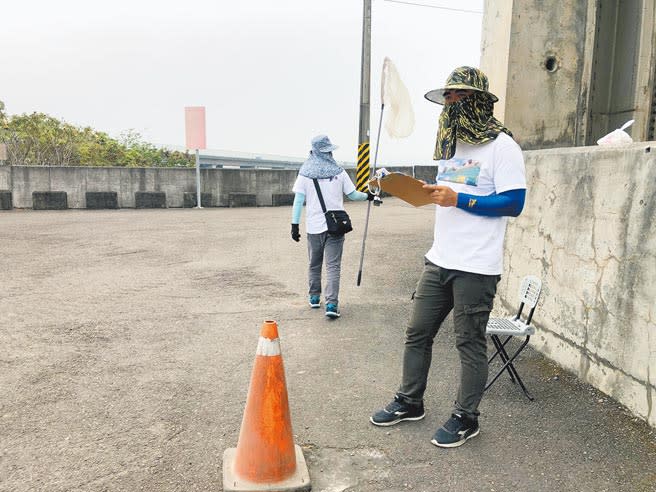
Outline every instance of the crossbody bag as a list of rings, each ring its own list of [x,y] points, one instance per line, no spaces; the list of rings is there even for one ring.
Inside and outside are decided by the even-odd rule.
[[[329,235],[341,236],[353,230],[350,218],[345,210],[326,210],[325,204],[318,181],[315,177],[313,181],[326,221]]]

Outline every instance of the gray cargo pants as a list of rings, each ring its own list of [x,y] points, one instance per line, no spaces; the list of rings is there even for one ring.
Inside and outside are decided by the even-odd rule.
[[[478,406],[482,398],[488,376],[487,343],[485,332],[500,275],[483,275],[441,268],[426,260],[424,270],[419,280],[414,297],[413,311],[405,335],[405,344],[402,382],[398,392],[399,396],[410,403],[421,403],[426,388],[428,373],[431,365],[433,341],[447,315],[453,310],[456,341],[460,359],[460,383],[456,395],[455,410],[475,419],[479,416]]]
[[[318,234],[307,234],[308,251],[309,259],[309,295],[320,295],[322,292],[322,266],[325,258],[326,268],[326,284],[324,294],[326,304],[338,304],[340,282],[342,251],[343,253],[344,236],[336,236],[330,235],[326,232]]]

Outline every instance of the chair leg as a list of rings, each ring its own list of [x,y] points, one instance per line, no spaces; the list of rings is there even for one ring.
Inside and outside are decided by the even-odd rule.
[[[498,354],[502,361],[502,365],[505,367],[509,357],[505,349],[505,346],[509,341],[512,337],[508,336],[502,343],[498,335],[491,335],[491,338],[496,348],[495,352],[488,361],[489,365]],[[510,366],[506,367],[506,368],[511,379],[514,384],[515,382],[515,378],[512,370]]]
[[[535,401],[526,388],[521,378],[515,368],[513,362],[515,359],[529,342],[530,336],[527,336],[524,341],[511,357],[507,360],[499,371],[494,377],[486,386],[484,390],[489,389],[505,370],[512,372],[526,397],[531,401]],[[507,357],[504,346],[507,341],[500,346],[498,350],[503,351]],[[497,341],[495,342],[495,346],[501,343],[497,336]],[[504,355],[499,356],[503,359]]]
[[[503,357],[504,364],[508,365],[507,369],[509,373],[511,379],[513,383],[519,382],[522,387],[521,379],[515,367],[511,362],[522,350],[528,342],[528,337],[524,342],[513,357],[513,359],[510,359],[507,352],[506,353],[505,347],[508,343],[513,337],[512,336],[508,336],[502,345]]]

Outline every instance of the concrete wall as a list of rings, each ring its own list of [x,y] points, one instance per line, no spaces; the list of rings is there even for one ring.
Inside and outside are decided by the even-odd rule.
[[[480,68],[488,76],[491,92],[496,95],[499,99],[494,108],[495,117],[501,121],[505,120],[506,93],[510,47],[511,30],[505,27],[511,25],[513,0],[485,0],[484,7],[484,15],[482,24]]]
[[[67,193],[68,208],[86,208],[85,192],[117,192],[119,208],[135,208],[135,191],[166,192],[167,207],[183,207],[185,192],[196,193],[196,169],[160,168],[104,168],[70,167],[14,166],[0,168],[0,189],[13,190],[13,207],[18,208],[32,208],[32,192],[63,191]],[[298,170],[230,169],[203,169],[201,173],[201,192],[211,194],[211,207],[229,207],[231,193],[246,193],[256,195],[256,206],[272,206],[274,194],[291,193]],[[415,169],[422,179],[436,176],[434,165]],[[398,170],[413,175],[415,167],[388,167],[389,170]],[[355,168],[346,170],[355,184]]]
[[[636,121],[630,132],[636,142],[653,138],[653,105],[656,59],[656,0],[635,0],[620,2],[573,1],[551,0],[498,1],[486,0],[481,43],[481,68],[489,75],[491,88],[500,98],[494,112],[513,132],[524,150],[591,145],[599,138],[633,117]]]
[[[0,190],[11,190],[11,169],[7,166],[0,166]]]
[[[510,221],[507,236],[505,275],[500,286],[500,301],[495,309],[506,315],[516,310],[518,282],[525,274],[535,274],[543,278],[543,295],[534,318],[538,330],[531,343],[549,357],[625,405],[636,414],[656,427],[656,248],[656,141],[607,150],[597,146],[525,152],[529,187],[526,207],[521,216]]]
[[[492,87],[498,88],[499,84],[505,83],[504,97],[496,112],[502,114],[504,122],[524,149],[569,146],[575,145],[579,105],[585,94],[582,90],[587,14],[586,2],[564,2],[560,0],[528,0],[520,2],[505,1],[498,4],[487,0],[481,43],[483,47],[481,62],[481,67],[495,67],[491,81]],[[548,71],[547,64],[549,59],[554,60],[555,68]],[[509,50],[500,57],[505,46]],[[505,72],[505,77],[500,79],[501,74]]]
[[[160,168],[111,168],[15,166],[11,168],[0,168],[0,185],[4,175],[11,173],[7,189],[11,189],[9,183],[13,183],[13,199],[15,208],[32,208],[32,191],[67,191],[69,208],[86,208],[85,193],[89,191],[95,192],[112,191],[118,193],[118,203],[120,208],[135,208],[135,191],[161,191],[166,193],[167,207],[183,207],[184,192],[196,192],[196,169]],[[297,171],[289,170],[249,170],[227,169],[208,169],[201,171],[201,181],[202,193],[212,193],[212,206],[229,206],[229,193],[236,192],[257,194],[257,206],[272,206],[272,193],[290,193]]]

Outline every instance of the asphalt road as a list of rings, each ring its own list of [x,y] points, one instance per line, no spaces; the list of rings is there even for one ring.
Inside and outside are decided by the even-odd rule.
[[[0,491],[222,491],[222,456],[225,449],[236,446],[261,324],[269,318],[278,322],[295,438],[307,460],[314,491],[522,491],[633,492],[656,491],[656,432],[615,402],[529,349],[517,364],[536,400],[530,403],[505,376],[487,394],[481,406],[481,435],[460,448],[445,451],[429,443],[433,432],[449,415],[457,381],[457,358],[450,319],[437,337],[425,404],[426,419],[383,429],[372,426],[368,415],[390,400],[399,382],[404,328],[411,308],[410,298],[432,238],[432,208],[415,209],[391,197],[372,211],[361,287],[355,286],[367,203],[347,204],[356,230],[347,236],[343,263],[340,319],[332,321],[306,304],[306,241],[296,244],[289,237],[290,208],[51,211],[14,210],[0,213]],[[539,329],[539,309],[534,317]]]

